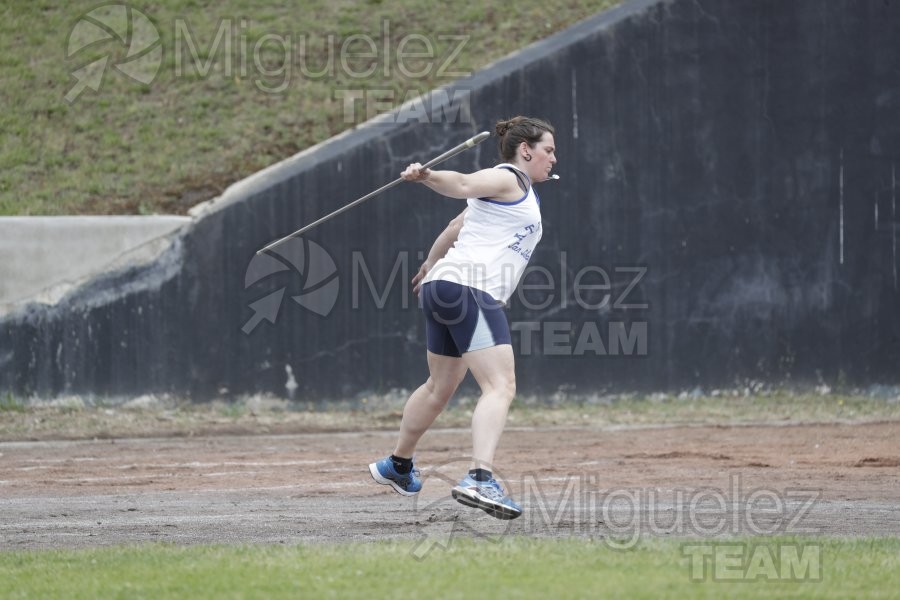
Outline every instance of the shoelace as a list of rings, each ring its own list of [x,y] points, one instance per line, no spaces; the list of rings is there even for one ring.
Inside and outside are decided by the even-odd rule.
[[[504,497],[504,492],[495,479],[492,479],[487,482],[481,482],[479,486],[479,493],[493,500],[498,501],[502,500]]]

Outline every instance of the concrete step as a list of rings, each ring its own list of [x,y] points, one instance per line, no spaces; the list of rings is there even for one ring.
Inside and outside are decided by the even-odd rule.
[[[0,217],[0,315],[20,304],[32,301],[54,303],[66,293],[88,278],[121,264],[124,258],[129,257],[138,262],[151,258],[142,254],[156,255],[167,246],[165,238],[192,221],[190,217],[166,215],[162,216],[72,216],[50,217]]]

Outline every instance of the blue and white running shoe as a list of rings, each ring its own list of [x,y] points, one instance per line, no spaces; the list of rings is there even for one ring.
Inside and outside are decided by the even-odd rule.
[[[369,465],[369,470],[374,480],[378,483],[385,485],[389,485],[398,493],[405,496],[414,496],[421,490],[422,484],[419,478],[419,471],[415,467],[407,474],[401,474],[396,471],[390,456]]]
[[[494,478],[486,482],[479,482],[468,475],[451,490],[452,497],[460,503],[470,507],[480,508],[495,518],[506,520],[515,519],[522,514],[522,507],[506,495]]]

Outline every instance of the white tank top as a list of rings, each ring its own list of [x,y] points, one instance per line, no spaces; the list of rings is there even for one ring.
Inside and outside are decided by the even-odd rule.
[[[423,281],[443,280],[454,282],[484,291],[505,306],[518,284],[530,258],[542,235],[540,207],[540,201],[527,175],[512,165],[504,163],[494,167],[510,170],[527,185],[527,190],[521,198],[512,202],[503,202],[480,198],[467,200],[468,206],[463,225],[454,246],[431,269]]]

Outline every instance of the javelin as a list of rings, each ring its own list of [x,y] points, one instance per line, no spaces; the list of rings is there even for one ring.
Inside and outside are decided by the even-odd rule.
[[[323,217],[280,239],[273,242],[256,252],[257,255],[264,253],[292,238],[302,234],[359,204],[399,184],[403,181],[401,177],[369,193]],[[490,136],[490,132],[484,131],[440,155],[423,165],[422,169],[428,169],[482,142]]]

